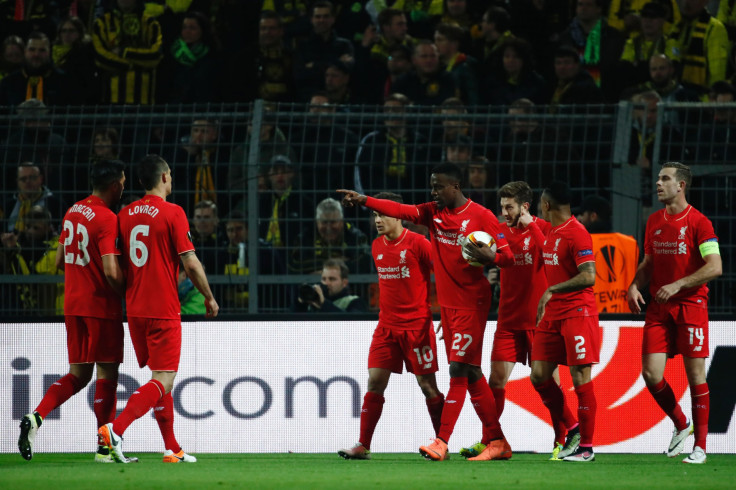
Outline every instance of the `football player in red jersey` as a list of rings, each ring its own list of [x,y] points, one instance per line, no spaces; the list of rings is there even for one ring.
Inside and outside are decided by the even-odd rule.
[[[569,187],[564,182],[553,182],[542,192],[541,203],[543,217],[553,225],[543,242],[543,257],[548,287],[539,300],[537,312],[537,329],[533,339],[531,380],[555,419],[562,420],[564,411],[564,397],[552,374],[560,363],[569,367],[578,401],[578,427],[568,431],[565,447],[558,452],[558,458],[565,461],[586,462],[594,461],[593,440],[596,411],[596,402],[591,375],[592,364],[598,363],[601,340],[597,309],[592,288],[595,282],[595,262],[590,235],[585,228],[571,213]]]
[[[500,270],[501,293],[499,302],[497,327],[494,334],[489,382],[500,419],[505,403],[505,386],[516,363],[530,364],[532,345],[536,323],[537,304],[547,286],[542,253],[544,237],[551,227],[548,222],[531,215],[529,211],[533,197],[532,188],[524,181],[513,181],[502,186],[498,192],[502,214],[507,226],[505,236],[514,255],[513,264]],[[551,460],[558,460],[557,455],[563,446],[567,431],[573,429],[579,424],[565,402],[562,420],[551,412],[555,438]],[[479,443],[467,448],[461,449],[460,454],[467,458],[480,454],[485,447]],[[560,391],[558,370],[553,375],[556,383],[546,390]],[[561,395],[556,393],[550,395],[540,392],[543,402]],[[473,253],[473,248],[465,246]]]
[[[722,274],[722,263],[717,239],[711,221],[688,203],[686,195],[691,185],[692,175],[689,167],[681,163],[669,162],[662,165],[656,185],[658,200],[666,206],[651,215],[647,222],[645,236],[645,255],[629,288],[627,297],[630,309],[636,313],[641,313],[641,305],[645,303],[641,291],[648,283],[651,300],[646,312],[642,351],[642,375],[649,390],[657,403],[676,425],[667,453],[668,457],[675,457],[683,451],[686,438],[695,431],[694,449],[684,462],[698,464],[705,463],[709,412],[709,390],[706,382],[705,359],[709,355],[708,336],[707,283]],[[687,420],[664,376],[667,358],[682,353],[692,399],[692,420]]]
[[[359,442],[350,449],[341,449],[337,454],[346,459],[370,459],[370,447],[372,436],[382,412],[385,390],[392,372],[401,374],[405,364],[408,371],[414,374],[425,397],[428,410],[436,435],[439,431],[444,399],[444,395],[438,390],[435,375],[438,369],[435,337],[429,302],[429,287],[432,264],[430,243],[426,238],[403,227],[401,220],[384,215],[374,211],[374,220],[378,236],[372,243],[372,254],[378,274],[379,284],[379,321],[371,342],[368,359],[368,388],[362,405]],[[403,203],[401,195],[385,192],[377,194],[374,198]]]
[[[181,350],[181,325],[178,292],[178,271],[180,261],[194,286],[204,295],[207,317],[215,317],[220,309],[211,291],[201,264],[195,255],[186,215],[182,208],[165,200],[172,190],[172,176],[168,163],[157,155],[148,155],[139,163],[138,176],[146,191],[144,197],[122,209],[119,215],[119,231],[126,268],[126,303],[130,335],[140,367],[147,366],[152,370],[152,379],[133,393],[122,413],[113,422],[100,426],[99,437],[109,449],[114,460],[119,463],[128,462],[122,451],[122,435],[129,425],[153,408],[157,417],[165,417],[167,424],[159,423],[167,450],[163,462],[195,462],[196,459],[186,454],[177,443],[173,433],[173,401],[170,393],[178,368]]]
[[[483,441],[488,447],[474,460],[509,459],[513,454],[501,430],[492,393],[480,367],[484,333],[491,302],[490,287],[481,267],[473,267],[461,256],[466,235],[474,231],[488,232],[496,241],[496,251],[487,246],[487,262],[502,266],[512,264],[513,257],[497,219],[489,210],[465,197],[461,189],[462,170],[454,164],[446,163],[433,168],[430,179],[432,202],[415,205],[404,205],[393,201],[371,198],[349,190],[337,190],[344,195],[343,202],[346,206],[363,205],[381,214],[421,224],[428,227],[430,231],[435,278],[441,311],[441,320],[447,356],[450,363],[450,386],[443,409],[439,434],[431,444],[420,447],[420,453],[427,459],[442,461],[448,458],[447,443],[460,414],[468,391],[473,405],[483,425]]]
[[[111,209],[119,203],[125,183],[124,164],[119,161],[101,161],[93,166],[91,173],[92,194],[70,207],[64,217],[63,228],[56,254],[56,268],[64,268],[65,278],[64,312],[67,332],[67,347],[70,366],[69,373],[52,384],[33,413],[25,415],[21,420],[21,432],[18,443],[20,453],[27,460],[32,459],[34,438],[45,417],[88,384],[97,365],[97,380],[95,385],[94,410],[98,426],[110,422],[115,417],[118,368],[123,359],[123,346],[122,297],[125,286],[125,279],[116,258],[120,253],[117,247],[117,217]],[[106,462],[110,457],[105,447],[100,447],[95,457],[97,462]]]

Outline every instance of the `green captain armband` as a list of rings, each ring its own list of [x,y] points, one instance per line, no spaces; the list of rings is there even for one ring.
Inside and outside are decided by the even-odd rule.
[[[719,245],[717,240],[710,240],[699,244],[699,248],[701,255],[703,258],[711,254],[716,254],[720,255],[719,249]]]

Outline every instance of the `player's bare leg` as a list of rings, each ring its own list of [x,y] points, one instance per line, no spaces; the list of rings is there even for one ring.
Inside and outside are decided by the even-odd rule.
[[[695,438],[693,451],[683,462],[688,463],[701,464],[706,462],[706,441],[708,433],[709,407],[710,403],[709,390],[706,381],[705,362],[705,358],[694,358],[683,356],[684,365],[687,376],[691,394],[692,402],[692,420],[694,427]]]
[[[359,441],[352,448],[339,450],[337,454],[345,459],[358,459],[365,460],[370,459],[370,446],[375,429],[380,418],[385,400],[383,395],[390,379],[391,370],[382,368],[369,368],[368,389],[364,397],[363,404],[361,412]]]
[[[695,430],[692,421],[688,421],[676,399],[672,389],[664,378],[667,357],[667,353],[654,353],[642,355],[642,376],[648,389],[657,403],[675,424],[672,438],[668,447],[667,453],[668,457],[674,457],[682,452],[687,438]]]
[[[590,462],[595,460],[592,443],[595,425],[597,406],[591,374],[591,364],[569,366],[578,401],[578,413],[579,427],[568,434],[568,441],[571,441],[570,447],[574,446],[575,431],[579,442],[576,450],[563,456],[563,451],[569,450],[567,442],[559,456],[565,461],[582,462]]]
[[[440,392],[436,381],[436,377],[434,373],[423,375],[416,375],[417,382],[424,395],[428,411],[436,436],[439,434],[441,423],[441,418],[445,400],[444,395]]]

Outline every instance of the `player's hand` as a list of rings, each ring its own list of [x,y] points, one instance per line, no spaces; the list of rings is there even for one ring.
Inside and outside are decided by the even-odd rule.
[[[462,249],[474,262],[478,262],[485,265],[492,264],[495,259],[496,253],[491,247],[482,244],[476,243],[466,239]]]
[[[646,304],[641,293],[636,285],[632,284],[629,288],[627,295],[627,299],[628,305],[630,309],[633,313],[640,314],[641,312],[641,305]]]
[[[678,282],[674,282],[663,286],[658,290],[655,296],[655,301],[661,304],[666,303],[669,299],[680,291],[681,287]]]
[[[0,235],[0,239],[2,243],[5,248],[15,248],[17,244],[18,238],[16,234],[12,232],[7,232],[9,233],[4,233]]]
[[[537,312],[536,324],[538,325],[541,321],[544,315],[545,311],[546,305],[551,298],[553,294],[547,290],[546,290],[541,297],[538,305]]]
[[[525,229],[533,220],[532,215],[522,205],[519,218],[517,222],[517,228],[521,229]]]
[[[343,194],[342,201],[342,205],[346,207],[352,207],[356,205],[363,205],[367,202],[367,197],[355,191],[351,190],[341,189],[337,189],[337,193]]]
[[[209,298],[211,299],[205,300],[206,312],[205,317],[217,317],[219,310],[219,306],[214,298]]]
[[[490,285],[498,285],[499,283],[499,268],[495,267],[488,269],[487,279]]]
[[[443,335],[442,324],[441,320],[440,320],[437,325],[435,331],[438,337],[438,340],[442,340],[443,339]]]

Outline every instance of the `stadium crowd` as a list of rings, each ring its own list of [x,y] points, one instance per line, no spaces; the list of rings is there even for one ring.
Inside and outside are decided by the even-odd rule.
[[[114,124],[60,128],[46,115],[73,110],[96,115],[115,107],[194,104],[248,103],[260,98],[267,104],[259,135],[258,249],[261,274],[320,274],[324,260],[343,259],[352,273],[372,273],[368,244],[372,229],[364,209],[346,212],[331,203],[336,188],[347,186],[371,194],[387,190],[400,191],[408,203],[425,201],[427,171],[444,160],[464,169],[468,196],[495,211],[498,206],[496,188],[511,180],[524,180],[538,190],[551,178],[564,178],[572,188],[611,189],[609,172],[600,165],[613,146],[592,145],[586,124],[549,125],[545,116],[576,113],[605,114],[614,102],[630,99],[637,107],[627,163],[642,168],[642,199],[650,201],[658,102],[736,102],[735,74],[736,11],[735,2],[698,0],[504,0],[234,1],[51,0],[32,2],[0,1],[0,31],[5,36],[0,55],[0,105],[22,116],[22,124],[4,127],[4,168],[0,217],[4,220],[2,274],[53,274],[54,241],[64,210],[87,192],[89,167],[100,160],[118,159],[135,163],[148,153],[161,154],[172,166],[179,190],[171,197],[189,216],[197,250],[209,275],[247,276],[247,192],[253,124],[222,121],[205,114],[187,119],[185,127],[152,121],[143,131]],[[662,131],[660,160],[726,161],[735,150],[727,136],[736,111],[726,109],[700,112],[668,111]],[[10,309],[59,312],[60,298],[23,285]],[[490,112],[519,117],[506,127],[479,127],[468,120]],[[247,307],[249,293],[240,284],[223,296],[224,307]],[[270,307],[285,312],[296,303],[295,292],[279,292]],[[297,122],[267,115],[292,109],[303,111],[306,103],[310,117]],[[349,113],[375,113],[377,117],[352,125]],[[440,124],[412,117],[431,110]],[[265,286],[259,297],[274,297],[275,287]],[[35,238],[30,231],[40,222],[46,224]],[[138,181],[133,168],[127,173],[131,183]]]

